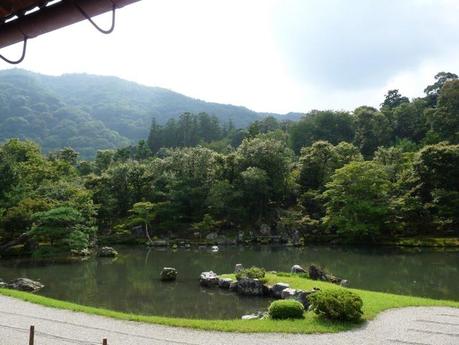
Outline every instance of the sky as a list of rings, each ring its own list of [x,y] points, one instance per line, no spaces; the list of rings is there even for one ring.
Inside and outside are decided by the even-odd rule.
[[[433,76],[439,71],[459,72],[459,0],[453,0],[157,0],[142,0],[118,10],[115,32],[108,36],[101,34],[85,21],[30,40],[26,60],[18,67],[45,74],[84,73],[116,76],[150,86],[161,86],[192,97],[214,102],[245,106],[256,111],[281,113],[294,112],[307,112],[313,109],[351,110],[361,105],[379,106],[388,89],[397,89],[409,98],[422,96],[424,88],[433,82]],[[21,45],[16,45],[2,50],[2,54],[12,57],[20,53]],[[111,18],[109,13],[94,18],[102,26],[109,26]],[[0,69],[11,68],[2,62]]]

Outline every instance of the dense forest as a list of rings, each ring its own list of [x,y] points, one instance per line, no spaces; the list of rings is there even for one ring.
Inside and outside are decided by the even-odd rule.
[[[148,241],[154,238],[205,238],[210,233],[219,233],[231,238],[242,234],[247,239],[260,234],[279,235],[291,241],[334,241],[378,244],[397,237],[425,235],[459,235],[459,80],[455,74],[442,72],[435,76],[435,83],[425,88],[425,96],[411,100],[394,90],[388,91],[379,109],[362,105],[351,112],[339,111],[312,111],[297,121],[280,121],[273,117],[259,118],[244,130],[217,117],[203,113],[184,113],[177,119],[159,123],[154,119],[147,135],[136,144],[117,149],[99,150],[94,160],[81,160],[77,151],[69,146],[43,155],[37,143],[12,138],[0,146],[0,205],[1,251],[23,242],[25,252],[43,255],[61,251],[77,253],[93,246],[98,241],[129,241],[141,228],[141,236]]]
[[[176,118],[182,113],[187,112],[215,114],[222,123],[232,122],[237,128],[245,127],[254,121],[269,115],[255,112],[246,108],[201,101],[161,88],[148,87],[116,78],[81,74],[71,74],[55,77],[37,74],[23,70],[13,69],[0,72],[0,142],[12,137],[31,140],[38,143],[45,153],[67,146],[74,148],[84,158],[94,158],[97,149],[116,148],[134,143],[146,137],[153,116],[159,124],[164,124],[169,120]],[[287,114],[286,119],[298,119],[300,114]],[[283,115],[271,114],[279,119]]]

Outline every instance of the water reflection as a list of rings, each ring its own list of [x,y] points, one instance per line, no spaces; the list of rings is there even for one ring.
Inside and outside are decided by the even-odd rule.
[[[438,298],[459,300],[459,290],[456,285],[459,280],[459,252],[437,252],[427,249],[407,252],[392,248],[371,248],[312,246],[301,248],[269,247],[223,247],[217,252],[201,249],[156,250],[143,247],[119,247],[120,255],[117,259],[93,259],[82,261],[53,260],[49,261],[13,260],[0,262],[0,277],[6,280],[22,276],[42,281],[46,286],[40,293],[47,296],[83,304],[136,313],[197,318],[235,318],[267,307],[269,300],[240,297],[232,293],[218,289],[203,289],[198,285],[199,272],[210,270],[220,273],[232,271],[236,263],[263,266],[270,270],[288,271],[292,264],[307,265],[311,263],[319,264],[336,275],[350,280],[351,286],[365,289]],[[176,267],[179,273],[178,280],[171,283],[159,282],[159,274],[163,266]]]

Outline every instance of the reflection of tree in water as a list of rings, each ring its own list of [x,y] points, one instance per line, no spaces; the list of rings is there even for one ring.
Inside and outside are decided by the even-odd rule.
[[[9,260],[0,262],[0,277],[7,279],[23,276],[41,280],[46,285],[41,294],[73,302],[135,313],[206,318],[234,318],[267,307],[270,300],[239,297],[231,292],[218,289],[204,289],[199,286],[199,274],[203,271],[213,270],[218,273],[232,272],[236,263],[241,263],[246,266],[261,266],[269,270],[288,271],[293,264],[307,266],[314,262],[336,275],[350,280],[352,287],[390,292],[459,300],[459,290],[456,285],[459,280],[459,253],[436,252],[429,250],[406,252],[398,249],[384,248],[334,247],[320,246],[293,248],[263,246],[259,247],[223,247],[216,254],[206,250],[160,250],[141,247],[119,248],[121,255],[115,260],[110,259],[94,258],[81,262],[48,262],[28,260]],[[176,267],[178,271],[178,281],[170,283],[160,282],[159,277],[161,269],[166,266]]]

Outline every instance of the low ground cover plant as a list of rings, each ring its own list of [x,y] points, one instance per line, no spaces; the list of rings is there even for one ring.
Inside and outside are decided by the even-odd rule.
[[[363,302],[360,296],[350,291],[343,289],[330,289],[328,290],[321,290],[309,296],[309,301],[311,304],[311,309],[317,314],[333,320],[354,321],[359,321],[364,312],[362,310]]]
[[[252,267],[244,269],[236,273],[236,279],[238,280],[246,278],[253,279],[265,280],[265,276],[266,272],[264,268],[261,268],[253,266]]]

